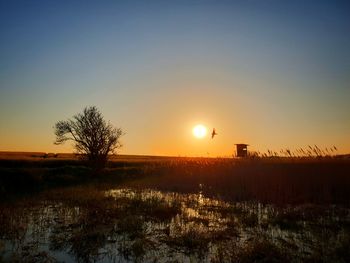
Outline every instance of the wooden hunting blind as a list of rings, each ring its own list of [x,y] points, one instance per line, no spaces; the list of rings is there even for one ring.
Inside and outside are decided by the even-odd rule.
[[[236,146],[236,152],[237,152],[236,156],[239,157],[246,157],[248,156],[248,152],[247,148],[248,144],[235,144]]]

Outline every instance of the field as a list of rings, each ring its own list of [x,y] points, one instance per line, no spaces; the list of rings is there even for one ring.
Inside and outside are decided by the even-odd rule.
[[[98,172],[92,170],[74,155],[66,154],[26,153],[0,153],[0,262],[206,262],[350,262],[350,159],[345,157],[274,157],[237,159],[233,158],[193,158],[138,156],[113,156],[106,169]]]

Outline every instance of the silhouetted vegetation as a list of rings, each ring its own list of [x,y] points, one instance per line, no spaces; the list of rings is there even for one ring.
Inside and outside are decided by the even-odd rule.
[[[313,203],[326,204],[340,204],[349,205],[350,195],[349,189],[350,183],[350,160],[346,158],[324,158],[320,159],[308,158],[250,158],[241,160],[220,158],[173,158],[142,158],[114,160],[109,162],[104,170],[96,171],[90,167],[87,162],[76,159],[57,159],[51,158],[35,160],[0,160],[0,190],[4,197],[7,193],[30,192],[60,186],[66,186],[92,182],[106,183],[119,183],[123,181],[125,186],[131,186],[137,188],[151,188],[168,191],[175,191],[185,193],[196,193],[200,191],[207,196],[233,201],[247,201],[254,200],[264,203],[271,203],[283,205],[288,204]]]
[[[111,124],[106,122],[101,114],[96,107],[88,107],[83,110],[83,113],[78,114],[73,117],[73,120],[69,119],[68,121],[60,121],[55,124],[55,131],[56,139],[55,144],[61,144],[69,140],[74,141],[76,151],[84,156],[94,168],[104,167],[107,160],[108,155],[115,152],[115,150],[121,147],[120,138],[124,132],[119,128],[114,128]]]
[[[144,168],[151,176],[126,184],[134,187],[147,188],[169,191],[177,191],[185,193],[195,193],[199,191],[208,196],[233,201],[247,201],[254,200],[264,203],[271,203],[283,205],[287,204],[314,203],[326,204],[337,203],[349,205],[350,195],[348,188],[350,184],[350,159],[325,158],[321,159],[307,158],[264,158],[240,159],[182,158],[146,166]]]
[[[350,160],[346,158],[304,158],[258,157],[242,159],[199,158],[113,157],[104,170],[97,171],[89,167],[88,162],[78,159],[62,159],[53,156],[45,158],[41,156],[26,160],[0,159],[2,198],[0,202],[0,261],[19,262],[54,262],[62,260],[81,262],[151,262],[164,261],[185,262],[349,262],[350,207],[349,178]],[[22,197],[19,192],[27,192]]]

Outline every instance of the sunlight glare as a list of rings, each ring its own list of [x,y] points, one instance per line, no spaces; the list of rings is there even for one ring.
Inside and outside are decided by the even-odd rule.
[[[200,124],[198,125],[196,125],[193,129],[193,135],[197,138],[203,138],[205,137],[207,133],[207,129],[204,125]]]

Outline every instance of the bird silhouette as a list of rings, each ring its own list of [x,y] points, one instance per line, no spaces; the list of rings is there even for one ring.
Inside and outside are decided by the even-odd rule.
[[[212,140],[216,134],[217,136],[216,129],[214,127],[212,132],[211,136],[212,134]]]

